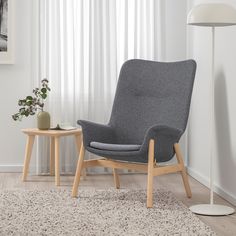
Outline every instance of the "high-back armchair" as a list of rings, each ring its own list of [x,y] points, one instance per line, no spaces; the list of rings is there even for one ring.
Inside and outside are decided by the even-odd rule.
[[[88,121],[80,120],[77,122],[82,126],[83,136],[83,142],[81,148],[72,192],[72,196],[77,196],[77,189],[79,184],[82,168],[97,166],[112,167],[116,186],[119,189],[119,178],[116,169],[121,168],[133,169],[147,172],[148,176],[147,195],[147,207],[152,207],[152,184],[153,176],[175,172],[181,172],[186,191],[188,197],[192,196],[178,142],[186,127],[187,123],[194,80],[196,68],[196,63],[192,60],[167,63],[134,59],[125,62],[121,69],[112,111],[110,122],[106,125],[97,124]],[[84,160],[84,154],[85,150],[95,154],[104,158],[97,160]],[[176,153],[178,164],[167,166],[158,166],[158,163],[171,160]]]

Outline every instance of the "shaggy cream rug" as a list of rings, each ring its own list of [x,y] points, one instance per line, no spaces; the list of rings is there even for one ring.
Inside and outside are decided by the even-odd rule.
[[[151,210],[146,208],[146,190],[118,190],[114,189],[96,190],[86,190],[80,189],[79,199],[71,198],[70,191],[66,190],[36,191],[0,191],[0,235],[25,235],[79,235],[83,236],[92,235],[96,236],[105,235],[129,236],[146,235],[184,235],[188,236],[195,235],[216,235],[213,231],[188,210],[188,208],[175,198],[171,192],[158,189],[154,193],[154,206]]]

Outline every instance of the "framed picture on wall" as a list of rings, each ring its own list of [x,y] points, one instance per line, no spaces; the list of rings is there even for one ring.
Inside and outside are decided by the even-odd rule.
[[[13,64],[14,62],[14,57],[13,32],[14,34],[13,28],[13,24],[14,10],[13,1],[15,0],[0,0],[0,64]]]

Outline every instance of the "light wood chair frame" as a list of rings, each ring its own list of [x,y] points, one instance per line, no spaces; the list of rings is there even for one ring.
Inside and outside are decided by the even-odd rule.
[[[120,183],[118,174],[116,169],[126,169],[139,171],[147,173],[147,208],[153,208],[153,177],[165,174],[171,173],[180,172],[182,177],[187,197],[191,198],[192,195],[185,166],[184,165],[183,159],[179,143],[174,143],[174,148],[177,160],[177,164],[173,164],[164,166],[160,166],[155,162],[154,153],[154,142],[155,142],[152,138],[149,142],[148,155],[148,163],[141,164],[125,162],[115,160],[105,159],[105,158],[89,160],[84,160],[85,149],[83,143],[81,144],[80,153],[79,157],[73,186],[72,191],[72,197],[77,197],[78,192],[78,188],[80,181],[80,177],[83,169],[90,167],[100,166],[113,169],[113,173],[115,185],[116,188],[120,189]]]

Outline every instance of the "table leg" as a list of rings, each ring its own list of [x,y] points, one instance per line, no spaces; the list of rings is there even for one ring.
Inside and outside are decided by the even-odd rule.
[[[59,137],[55,137],[55,185],[58,186],[60,185],[60,170],[59,167],[60,169],[59,161],[60,163],[59,154]]]
[[[30,160],[32,152],[35,136],[33,135],[28,135],[26,146],[25,152],[25,156],[24,163],[23,172],[22,181],[25,181],[26,179],[29,167]]]
[[[79,158],[80,152],[82,141],[82,136],[80,133],[79,135],[75,135],[75,139],[78,155]],[[86,178],[86,168],[84,168],[81,174],[82,174],[84,181]]]
[[[55,175],[55,139],[54,137],[50,137],[50,174],[51,176]]]

